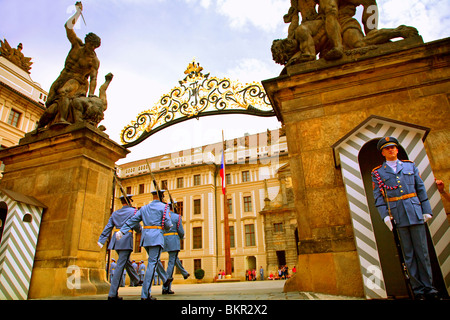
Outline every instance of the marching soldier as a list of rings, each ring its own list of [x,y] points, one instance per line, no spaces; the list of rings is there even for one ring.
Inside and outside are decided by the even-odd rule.
[[[110,267],[110,284],[112,281],[112,279],[115,272],[116,266],[116,262],[114,261],[116,261],[113,257]]]
[[[143,221],[144,226],[142,231],[141,244],[146,250],[148,254],[148,262],[141,294],[141,300],[155,300],[157,299],[151,296],[151,288],[157,263],[159,259],[161,250],[164,248],[164,242],[163,229],[169,230],[172,226],[168,205],[160,201],[157,192],[153,191],[153,201],[150,203],[142,207],[134,216],[124,223],[120,231],[116,233],[116,239],[119,240],[123,237],[133,228],[139,225],[139,221]],[[171,278],[167,279],[165,284],[167,285],[173,280]],[[161,191],[161,200],[163,195],[163,191]]]
[[[141,260],[139,266],[138,271],[139,269],[139,279],[140,277],[139,285],[143,285],[142,284],[144,280],[145,272],[146,268],[144,263],[143,260]]]
[[[168,277],[172,278],[175,265],[176,261],[178,257],[178,253],[180,250],[180,239],[184,239],[184,230],[182,225],[181,216],[171,211],[172,227],[168,231],[164,233],[164,251],[168,252],[169,256],[168,266],[166,272]],[[175,294],[171,289],[171,284],[170,282],[168,286],[164,285],[162,289],[162,294]],[[172,211],[173,204],[169,203]]]
[[[399,142],[395,137],[386,137],[379,140],[377,147],[386,160],[382,165],[372,169],[373,192],[376,206],[383,220],[392,232],[394,223],[397,228],[406,266],[409,273],[412,290],[416,299],[422,299],[427,298],[438,299],[437,291],[432,284],[432,277],[431,264],[428,252],[425,224],[433,215],[424,184],[417,169],[412,161],[397,159]]]
[[[131,264],[134,269],[136,272],[137,275],[138,273],[138,277],[139,279],[138,266],[135,260],[132,260]],[[137,286],[139,282],[140,281],[138,281],[134,283],[130,283],[130,286]]]
[[[112,278],[110,290],[108,296],[108,300],[122,300],[118,295],[118,288],[121,282],[122,276],[126,269],[130,277],[130,283],[136,283],[139,281],[138,276],[129,259],[131,253],[133,248],[133,236],[131,228],[121,240],[117,239],[113,236],[111,239],[108,249],[116,251],[119,257],[116,265],[116,269]],[[123,196],[120,197],[123,207],[120,209],[112,213],[108,222],[100,236],[97,244],[102,248],[112,231],[116,232],[122,227],[125,222],[135,214],[136,210],[135,208],[128,205],[127,200],[132,201],[132,195],[127,195],[127,198]],[[141,232],[139,224],[133,229],[137,232]]]

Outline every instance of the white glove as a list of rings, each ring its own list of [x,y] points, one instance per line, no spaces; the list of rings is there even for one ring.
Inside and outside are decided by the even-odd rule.
[[[432,218],[431,214],[423,214],[423,218],[425,223]]]
[[[103,246],[103,244],[99,242],[97,242],[97,244],[101,249]]]
[[[386,224],[390,231],[394,230],[393,229],[393,226],[391,220],[389,216],[386,216],[384,219],[385,224]]]
[[[120,240],[123,236],[124,235],[121,231],[117,231],[115,235],[116,239],[116,240]]]

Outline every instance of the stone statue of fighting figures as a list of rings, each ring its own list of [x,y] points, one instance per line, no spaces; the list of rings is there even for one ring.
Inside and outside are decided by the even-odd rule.
[[[75,3],[76,11],[74,15],[68,19],[65,25],[67,37],[71,44],[71,48],[66,58],[64,67],[59,76],[53,83],[50,89],[46,105],[47,109],[39,120],[36,132],[37,133],[45,127],[51,126],[56,124],[61,125],[65,125],[83,122],[91,124],[97,127],[98,123],[103,119],[103,112],[107,109],[106,90],[113,77],[111,73],[105,76],[105,82],[100,88],[98,97],[94,95],[97,84],[97,77],[100,63],[95,51],[101,44],[101,39],[93,33],[86,34],[85,43],[75,34],[74,27],[77,21],[82,14],[83,7],[81,2]],[[105,130],[103,125],[99,129]]]
[[[284,17],[285,23],[290,23],[287,38],[274,40],[271,50],[275,62],[287,66],[315,60],[317,55],[322,59],[330,61],[341,59],[344,55],[354,53],[364,53],[374,49],[379,45],[387,43],[394,38],[421,38],[415,28],[402,25],[394,29],[377,29],[378,9],[376,0],[291,0],[291,6],[288,13]],[[355,19],[356,9],[359,5],[363,6],[363,10],[361,22],[363,26]],[[299,12],[302,18],[300,24]]]

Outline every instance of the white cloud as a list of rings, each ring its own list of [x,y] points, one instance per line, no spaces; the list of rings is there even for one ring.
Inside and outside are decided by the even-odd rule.
[[[230,21],[231,28],[244,28],[248,23],[267,32],[272,32],[283,23],[282,18],[289,8],[290,4],[288,1],[276,0],[217,0],[217,9],[219,13],[227,17]]]
[[[237,62],[236,66],[226,71],[227,77],[231,79],[235,79],[243,83],[257,81],[265,79],[274,77],[280,73],[282,68],[271,61],[268,63],[257,59],[251,58],[246,58]]]
[[[211,1],[213,0],[183,0],[187,3],[193,3],[200,2],[200,5],[203,7],[207,9],[211,5]]]
[[[449,36],[450,22],[450,1],[446,0],[412,0],[406,1],[388,0],[378,1],[380,22],[378,28],[394,28],[400,25],[404,25],[416,27],[425,42],[447,37]]]

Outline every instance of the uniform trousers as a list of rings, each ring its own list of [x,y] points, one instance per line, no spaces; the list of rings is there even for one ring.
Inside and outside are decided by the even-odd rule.
[[[187,277],[189,274],[185,268],[183,266],[180,260],[177,255],[176,261],[175,259],[175,264],[176,266],[180,271],[183,277]]]
[[[148,261],[147,268],[142,286],[141,298],[146,299],[150,298],[151,294],[151,288],[155,272],[157,268],[157,264],[159,260],[162,247],[158,245],[159,246],[146,246],[145,248],[147,252],[148,256]]]
[[[159,277],[158,283],[160,279],[164,285],[165,281],[166,282],[169,277],[164,269],[164,268],[160,259],[159,258],[156,268],[156,272]]]
[[[118,290],[120,283],[122,279],[124,268],[127,271],[130,277],[130,283],[134,284],[139,282],[139,278],[129,259],[130,253],[131,255],[132,250],[116,250],[119,257],[116,264],[116,268],[111,282],[110,290],[108,294],[109,297],[116,297],[118,294]]]
[[[168,252],[169,256],[168,264],[166,272],[167,273],[167,277],[172,278],[176,260],[177,260],[178,254],[179,251],[170,251]],[[167,287],[163,285],[163,290],[170,290],[172,281],[170,282]]]
[[[432,284],[432,272],[427,243],[425,224],[420,224],[403,227],[398,227],[399,235],[403,251],[405,261],[410,277],[411,286],[415,295],[420,294],[428,294],[437,293],[437,291]]]

